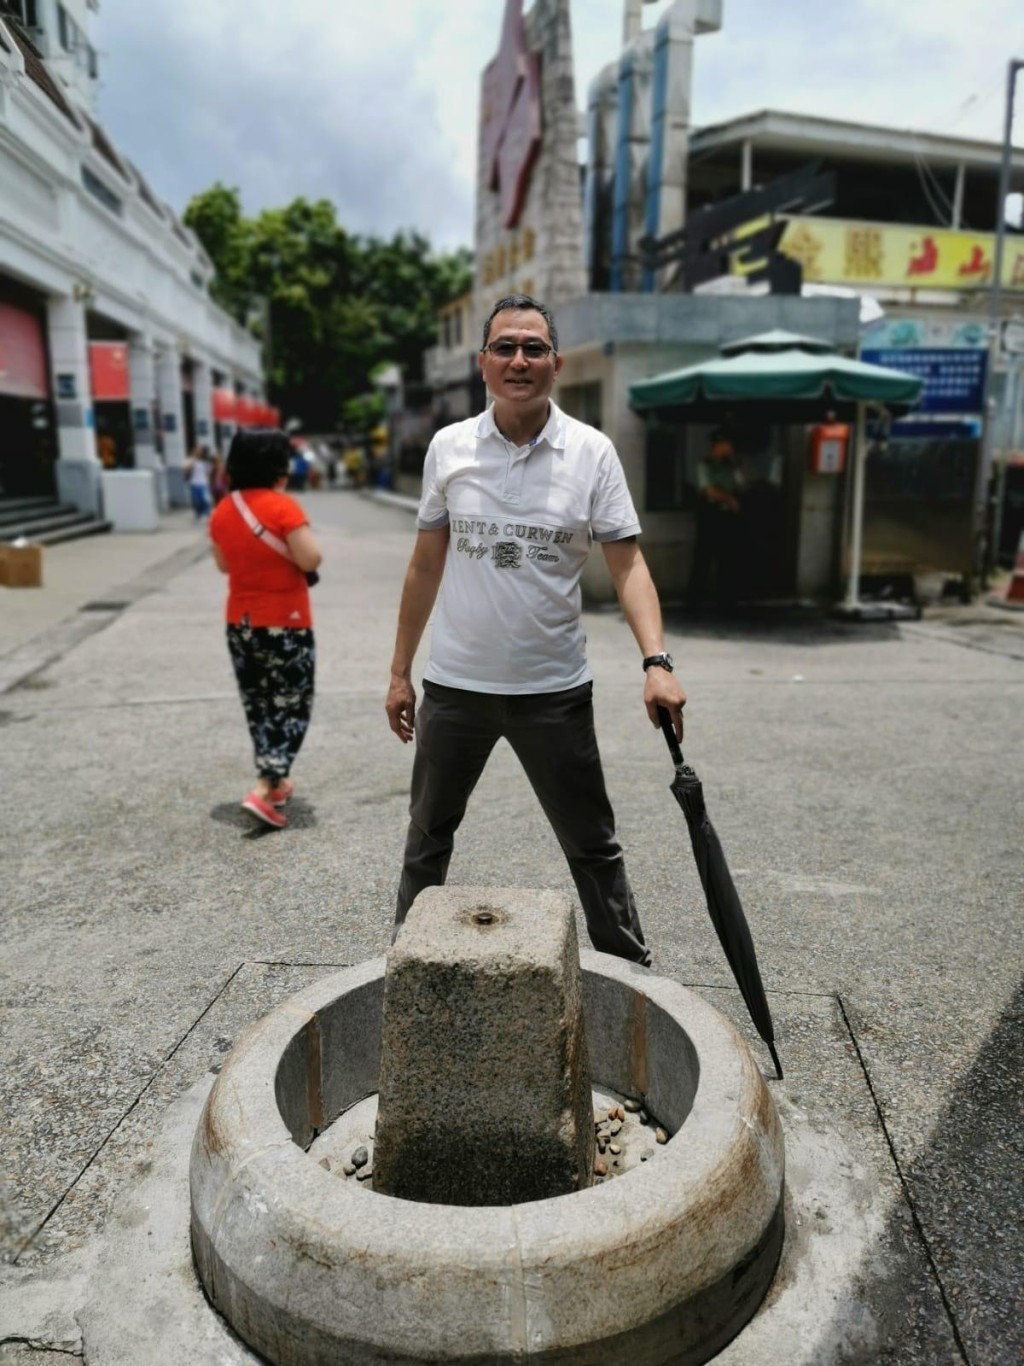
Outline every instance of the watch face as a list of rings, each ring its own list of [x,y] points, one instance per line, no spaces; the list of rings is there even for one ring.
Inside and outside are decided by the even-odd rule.
[[[674,661],[671,655],[666,652],[663,657],[665,662],[670,669],[674,668]]]

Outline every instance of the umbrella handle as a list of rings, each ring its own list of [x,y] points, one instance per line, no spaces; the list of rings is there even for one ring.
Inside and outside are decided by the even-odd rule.
[[[677,768],[683,766],[684,762],[682,751],[676,739],[674,729],[669,712],[666,708],[659,706],[657,710],[660,724],[673,761]]]

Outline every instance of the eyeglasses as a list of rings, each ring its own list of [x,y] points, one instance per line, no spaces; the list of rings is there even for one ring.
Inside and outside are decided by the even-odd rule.
[[[524,342],[515,342],[507,339],[489,343],[484,349],[497,358],[505,360],[511,359],[521,350],[525,359],[529,361],[539,361],[547,358],[555,350],[552,346],[537,340],[531,340]]]

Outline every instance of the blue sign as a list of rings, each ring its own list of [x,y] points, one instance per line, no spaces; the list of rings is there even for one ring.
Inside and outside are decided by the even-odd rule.
[[[953,347],[937,348],[866,349],[861,352],[861,360],[921,377],[925,381],[920,401],[915,411],[937,413],[979,413],[983,411],[985,381],[988,352],[979,348]]]

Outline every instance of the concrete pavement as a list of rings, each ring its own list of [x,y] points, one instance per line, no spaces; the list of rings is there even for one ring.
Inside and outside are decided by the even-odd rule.
[[[412,755],[387,730],[382,708],[398,593],[413,530],[407,510],[338,491],[307,499],[326,554],[316,601],[318,696],[288,831],[263,835],[237,807],[250,775],[249,745],[219,626],[224,587],[185,518],[150,538],[110,537],[53,548],[46,588],[0,591],[0,720],[8,788],[2,872],[2,1095],[7,1159],[3,1242],[10,1265],[0,1273],[0,1361],[45,1362],[50,1351],[90,1355],[88,1304],[76,1315],[92,1256],[157,1157],[157,1144],[248,1020],[332,968],[367,960],[387,947]],[[787,1078],[773,1090],[784,1119],[798,1113],[819,1142],[820,1166],[861,1183],[879,1218],[852,1263],[814,1260],[826,1229],[792,1225],[786,1236],[823,1278],[831,1308],[791,1360],[1014,1363],[1024,1355],[1021,1109],[1022,965],[1020,926],[1024,619],[980,607],[935,609],[911,624],[692,623],[670,612],[668,643],[689,693],[686,756],[699,772],[753,929]],[[642,713],[637,652],[617,611],[587,614],[599,733],[612,797],[657,971],[696,989],[734,1018],[759,1051],[700,900],[663,742]],[[497,751],[458,837],[451,881],[573,889],[559,851],[509,750]],[[721,1358],[742,1361],[743,1336]]]

